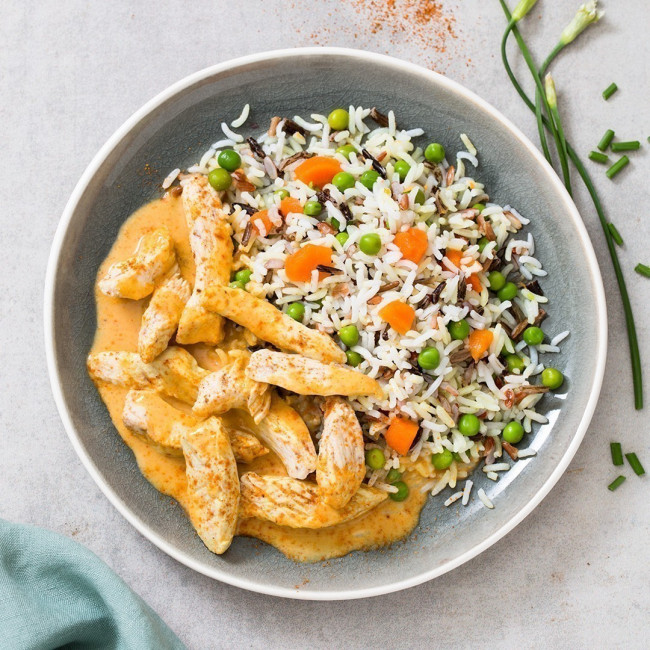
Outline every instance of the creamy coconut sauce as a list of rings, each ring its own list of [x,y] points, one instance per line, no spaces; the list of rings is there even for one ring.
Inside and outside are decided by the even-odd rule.
[[[409,498],[400,503],[388,499],[370,512],[352,521],[337,526],[316,530],[287,528],[256,519],[246,519],[239,522],[238,534],[255,537],[274,546],[288,557],[296,561],[313,562],[341,556],[353,551],[381,547],[406,537],[415,527],[427,495],[418,490],[422,480],[416,473],[408,473],[405,479],[411,488]],[[181,199],[167,195],[162,199],[154,201],[135,212],[123,226],[107,258],[99,269],[98,278],[103,277],[109,266],[132,255],[142,235],[165,224],[174,238],[181,273],[190,283],[194,279],[194,268]],[[133,452],[142,473],[157,490],[177,500],[184,508],[186,504],[186,485],[184,457],[167,455],[154,445],[131,433],[122,423],[122,413],[127,389],[101,383],[98,389],[119,434]],[[148,300],[136,301],[116,299],[103,295],[95,285],[98,327],[91,353],[111,350],[136,352],[141,318]],[[287,475],[277,456],[270,453],[247,465],[239,465],[240,474],[251,470],[261,474]],[[210,349],[200,344],[186,347],[206,369],[215,370],[220,366],[218,356]],[[225,422],[244,426],[255,434],[255,426],[246,414],[232,411],[224,416]],[[190,413],[188,406],[174,401],[174,406]]]

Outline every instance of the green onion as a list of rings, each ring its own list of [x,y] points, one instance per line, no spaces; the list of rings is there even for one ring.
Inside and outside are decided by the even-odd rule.
[[[608,486],[608,490],[612,491],[616,490],[626,479],[624,476],[620,475]]]
[[[614,178],[629,162],[629,158],[625,155],[624,155],[609,168],[606,172],[607,177],[610,179]]]
[[[605,100],[608,100],[618,89],[616,83],[612,83],[603,91],[602,95]]]
[[[588,156],[590,160],[600,163],[606,163],[609,161],[609,157],[607,155],[597,151],[591,151]]]
[[[606,242],[616,277],[623,306],[626,324],[632,370],[635,409],[640,410],[643,406],[643,386],[640,357],[634,317],[625,281],[614,243],[603,208],[590,175],[574,149],[567,142],[567,152],[589,193],[605,235]],[[503,37],[501,43],[501,56],[504,68],[514,88],[531,111],[536,112],[536,106],[528,96],[515,76],[507,56],[507,38]],[[564,46],[560,43],[552,51],[545,61],[543,68],[547,68]],[[499,0],[507,19],[511,21],[511,14],[504,0]],[[513,27],[509,22],[505,36],[511,31],[515,36],[520,35],[518,28]],[[541,116],[541,122],[547,129],[551,128],[550,122],[545,116]],[[522,39],[519,43],[526,47]]]
[[[558,139],[556,139],[556,144],[560,153],[560,160],[564,181],[569,194],[572,194],[569,172],[568,161],[567,146],[565,137],[557,104],[557,96],[554,81],[550,73],[545,75],[545,92],[548,106],[550,110],[551,117],[557,128]],[[559,139],[559,145],[557,144]]]
[[[650,267],[641,263],[638,263],[635,267],[635,271],[640,274],[646,277],[650,277]]]
[[[645,474],[645,470],[638,459],[635,453],[629,453],[624,455],[625,456],[636,475],[640,476]]]
[[[608,129],[602,137],[600,141],[597,146],[601,151],[605,151],[609,146],[611,142],[615,135],[615,131]]]
[[[610,446],[612,461],[615,466],[620,466],[624,464],[623,457],[622,448],[621,443],[617,442],[611,442]]]
[[[622,237],[614,224],[610,222],[608,225],[608,228],[611,234],[613,239],[618,246],[622,246],[624,242],[623,241]]]
[[[637,150],[640,148],[640,141],[625,141],[623,142],[613,142],[611,145],[611,150],[614,152],[619,152]]]

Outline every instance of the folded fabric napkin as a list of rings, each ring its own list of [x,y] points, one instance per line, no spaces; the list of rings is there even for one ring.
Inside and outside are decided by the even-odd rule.
[[[66,647],[84,649],[181,649],[185,647],[153,610],[126,585],[112,570],[90,551],[69,539],[55,533],[35,527],[13,524],[0,519],[0,647],[4,650],[36,650]]]

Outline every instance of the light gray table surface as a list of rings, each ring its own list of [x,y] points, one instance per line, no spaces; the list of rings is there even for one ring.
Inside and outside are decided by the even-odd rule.
[[[284,600],[251,593],[203,577],[165,555],[130,526],[99,491],[76,456],[62,427],[51,395],[44,358],[42,305],[45,267],[52,238],[66,200],[91,157],[120,124],[153,95],[191,72],[238,55],[289,46],[338,45],[383,52],[433,67],[475,91],[499,109],[536,142],[535,123],[508,83],[497,53],[504,20],[497,0],[465,0],[442,5],[446,16],[454,16],[456,38],[446,38],[444,53],[434,33],[429,51],[408,30],[388,36],[389,27],[372,31],[358,1],[230,2],[86,2],[79,0],[32,3],[4,0],[0,17],[0,163],[2,177],[0,307],[1,391],[0,517],[57,530],[92,549],[152,606],[190,648],[417,647],[647,647],[650,636],[648,479],[633,476],[614,494],[605,487],[618,473],[609,460],[609,440],[620,440],[650,465],[650,390],[646,387],[646,412],[634,412],[625,327],[614,275],[596,216],[583,190],[577,191],[577,202],[594,243],[608,297],[609,345],[606,374],[598,407],[583,443],[564,477],[534,512],[510,534],[474,560],[436,580],[401,593],[352,602],[315,603]],[[554,67],[568,134],[579,152],[588,153],[609,126],[626,139],[643,139],[643,149],[614,183],[605,178],[604,170],[591,163],[599,193],[626,241],[620,255],[634,305],[648,384],[650,282],[632,271],[638,261],[650,264],[650,203],[648,199],[650,114],[650,13],[644,0],[608,1],[605,19],[580,39]],[[545,54],[580,1],[542,0],[524,26],[537,54]],[[614,79],[621,90],[607,103],[600,92]]]

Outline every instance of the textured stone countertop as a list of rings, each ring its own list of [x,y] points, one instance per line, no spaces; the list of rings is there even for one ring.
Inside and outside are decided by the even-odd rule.
[[[160,0],[156,4],[119,0],[109,3],[70,0],[32,4],[6,0],[0,23],[0,165],[3,181],[0,243],[4,268],[0,274],[2,382],[0,414],[2,433],[0,517],[47,527],[72,537],[98,554],[150,604],[190,648],[417,647],[646,647],[650,633],[650,588],[648,479],[633,476],[614,494],[605,488],[617,473],[609,460],[608,441],[620,439],[650,467],[649,388],[645,390],[646,412],[634,412],[624,319],[613,273],[596,215],[583,190],[576,197],[596,250],[608,298],[609,348],[605,381],[593,422],[568,471],[538,508],[522,524],[480,556],[436,580],[401,593],[348,603],[309,603],[271,598],[215,582],[172,560],[133,529],[100,492],[73,451],[59,419],[49,387],[43,349],[43,284],[48,251],[64,204],[88,162],[113,131],[142,104],[171,83],[203,67],[243,54],[289,46],[338,45],[388,53],[438,70],[470,88],[498,108],[536,142],[535,123],[507,81],[498,55],[504,20],[497,0],[444,1],[428,26],[389,17],[381,0],[258,2],[250,0],[185,3]],[[644,0],[608,1],[606,18],[574,44],[554,68],[567,131],[579,152],[587,153],[610,126],[624,139],[642,139],[643,149],[613,183],[591,162],[599,192],[626,242],[620,253],[637,317],[640,344],[650,384],[649,281],[633,272],[636,262],[650,263],[650,208],[645,192],[650,174],[650,72],[650,13]],[[538,56],[545,53],[580,2],[542,1],[523,26]],[[613,80],[619,92],[606,103],[600,93]]]

